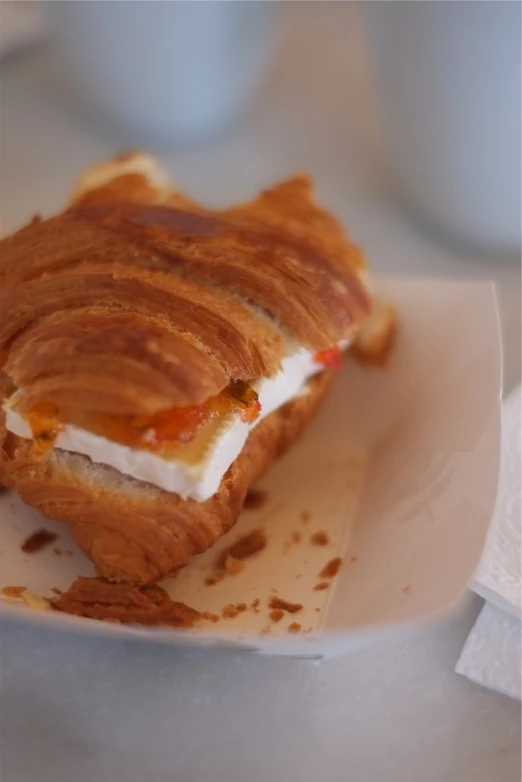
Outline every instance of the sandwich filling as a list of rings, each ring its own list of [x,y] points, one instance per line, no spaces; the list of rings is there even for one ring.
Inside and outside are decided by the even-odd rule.
[[[250,385],[236,380],[220,394],[201,405],[163,411],[149,417],[121,417],[90,414],[44,402],[22,413],[6,405],[6,428],[19,437],[31,439],[44,451],[51,447],[86,455],[92,462],[110,466],[122,473],[188,499],[205,501],[215,494],[225,473],[241,452],[251,430],[264,418],[293,399],[307,392],[307,380],[328,366],[338,366],[342,351],[348,345],[344,341],[340,346],[315,354],[302,347],[292,350],[282,360],[280,369],[275,376],[259,380]],[[23,398],[23,393],[18,392],[17,399]]]

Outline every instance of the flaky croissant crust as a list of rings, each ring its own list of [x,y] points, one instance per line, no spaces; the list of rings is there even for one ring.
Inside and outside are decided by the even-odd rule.
[[[314,203],[311,183],[306,176],[296,176],[264,192],[254,201],[224,210],[208,210],[169,188],[154,171],[154,162],[142,155],[129,155],[87,173],[70,208],[48,220],[37,219],[0,243],[0,348],[5,360],[3,369],[14,389],[23,387],[27,405],[42,398],[62,404],[117,414],[150,414],[169,407],[201,403],[236,379],[249,380],[274,374],[287,348],[288,337],[314,350],[324,350],[358,330],[370,313],[370,300],[362,279],[364,265],[360,251],[349,241],[335,218]]]

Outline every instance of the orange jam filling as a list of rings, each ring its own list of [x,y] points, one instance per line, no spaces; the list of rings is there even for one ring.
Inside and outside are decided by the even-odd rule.
[[[164,410],[149,416],[116,416],[93,412],[87,412],[59,406],[47,401],[39,402],[24,414],[32,430],[34,440],[42,451],[52,448],[57,437],[66,424],[72,424],[102,436],[109,440],[134,448],[144,449],[162,455],[172,455],[180,447],[193,441],[197,434],[212,422],[219,423],[231,414],[238,413],[243,421],[250,423],[256,420],[261,409],[257,393],[243,381],[233,381],[225,391],[201,404]]]
[[[330,368],[339,369],[342,367],[342,352],[339,346],[335,346],[332,348],[317,352],[314,356],[314,361],[322,366]]]

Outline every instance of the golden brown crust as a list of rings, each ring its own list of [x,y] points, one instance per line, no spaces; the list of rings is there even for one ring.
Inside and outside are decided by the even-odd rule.
[[[236,522],[249,487],[296,439],[319,405],[332,380],[332,371],[325,371],[311,380],[309,393],[292,401],[267,417],[253,430],[242,452],[224,477],[217,494],[205,502],[183,501],[177,496],[124,476],[111,468],[91,464],[86,457],[62,451],[52,451],[42,458],[38,457],[32,442],[3,431],[1,459],[4,483],[16,488],[23,500],[50,518],[70,523],[73,538],[109,580],[138,584],[153,583],[187,564],[189,556],[203,552]]]
[[[365,324],[358,332],[350,351],[352,355],[364,364],[379,366],[383,366],[386,362],[390,353],[397,335],[397,318],[395,310],[392,306],[378,302],[375,302],[370,316]]]
[[[325,350],[357,330],[365,321],[372,305],[361,278],[363,259],[332,216],[315,204],[310,180],[299,175],[262,193],[255,201],[226,210],[207,210],[171,189],[153,161],[138,155],[127,155],[87,173],[70,209],[49,220],[36,219],[0,244],[0,348],[7,356],[5,370],[15,385],[37,398],[113,413],[150,414],[166,407],[198,404],[221,391],[233,379],[249,380],[274,374],[286,349],[282,332],[314,350]]]
[[[51,601],[53,608],[66,613],[111,622],[140,624],[152,626],[164,626],[190,628],[199,620],[205,617],[197,611],[183,603],[173,601],[161,587],[152,585],[139,588],[131,585],[109,583],[103,579],[79,577],[66,592]]]

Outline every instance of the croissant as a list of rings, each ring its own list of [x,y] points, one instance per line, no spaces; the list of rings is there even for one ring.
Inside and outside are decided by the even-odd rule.
[[[248,489],[297,438],[327,393],[340,352],[352,343],[367,358],[384,354],[393,332],[393,315],[380,316],[377,330],[363,255],[348,239],[334,217],[315,203],[309,178],[298,175],[261,193],[254,201],[223,210],[209,210],[174,190],[153,158],[134,152],[94,168],[83,175],[66,210],[51,219],[36,218],[0,244],[0,348],[2,356],[0,434],[1,480],[44,515],[69,524],[73,538],[108,580],[139,584],[153,583],[183,567],[191,556],[203,552],[238,520]]]

